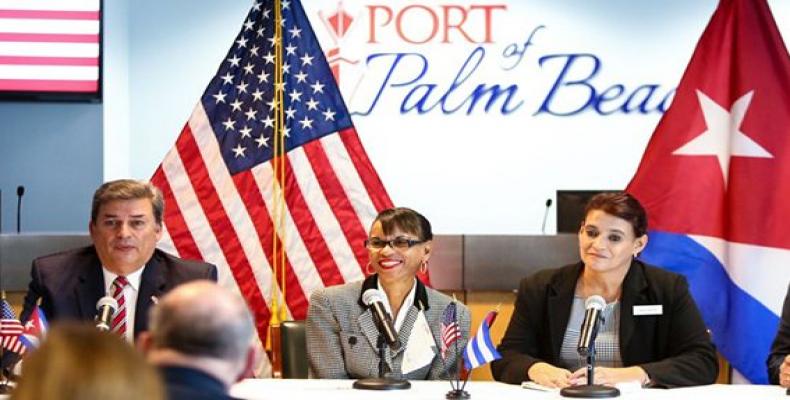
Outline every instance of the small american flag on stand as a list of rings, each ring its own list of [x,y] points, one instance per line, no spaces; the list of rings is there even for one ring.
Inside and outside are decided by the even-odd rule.
[[[442,340],[440,346],[442,359],[447,359],[447,352],[451,345],[461,338],[461,333],[457,323],[457,306],[455,302],[451,302],[445,309],[441,325],[441,334]]]
[[[22,324],[16,317],[14,311],[5,299],[0,299],[0,344],[2,348],[11,352],[19,354],[23,354],[25,350],[25,347],[19,338],[24,329]]]
[[[245,299],[255,319],[261,343],[267,342],[270,321],[275,324],[288,318],[305,319],[309,295],[316,289],[364,278],[368,255],[363,245],[368,228],[379,211],[393,205],[364,150],[323,53],[299,1],[255,2],[234,42],[175,143],[151,179],[165,195],[164,235],[159,247],[185,258],[205,260],[218,266],[220,284],[238,292]],[[258,367],[258,375],[267,375],[267,364]]]

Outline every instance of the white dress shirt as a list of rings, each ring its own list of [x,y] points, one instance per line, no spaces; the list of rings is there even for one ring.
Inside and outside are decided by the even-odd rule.
[[[134,325],[137,301],[141,282],[141,278],[144,266],[132,273],[125,276],[129,284],[124,288],[123,293],[126,311],[126,327],[125,338],[129,343],[134,343]],[[106,295],[113,297],[113,282],[118,275],[108,270],[106,267],[102,266],[103,275]]]

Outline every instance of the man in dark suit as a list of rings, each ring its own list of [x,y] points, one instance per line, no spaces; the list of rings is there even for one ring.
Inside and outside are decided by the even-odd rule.
[[[28,317],[39,300],[41,308],[50,322],[61,320],[93,320],[96,314],[96,302],[105,295],[114,296],[121,305],[112,329],[133,342],[136,334],[147,330],[147,311],[163,294],[181,283],[197,279],[217,280],[217,267],[207,263],[183,260],[155,248],[157,242],[162,236],[163,197],[161,192],[150,183],[133,180],[118,180],[105,183],[94,193],[89,230],[94,245],[35,259],[33,263],[30,282],[23,309],[22,321]]]
[[[252,318],[245,304],[240,298],[209,281],[195,281],[180,286],[169,293],[150,312],[150,331],[143,333],[138,343],[151,363],[159,367],[164,379],[169,400],[231,399],[228,388],[249,370],[255,359],[255,353],[252,341],[255,331]]]
[[[774,384],[778,384],[785,388],[790,387],[790,286],[788,292],[785,298],[780,322],[777,334],[771,347],[770,353],[767,362],[769,383]]]

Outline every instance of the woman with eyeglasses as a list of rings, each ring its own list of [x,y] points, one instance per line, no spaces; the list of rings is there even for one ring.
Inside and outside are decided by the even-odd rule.
[[[446,295],[425,286],[417,277],[418,270],[426,271],[432,248],[431,224],[424,216],[409,208],[392,208],[381,212],[374,221],[365,244],[369,254],[368,277],[364,280],[318,290],[311,295],[306,325],[307,349],[311,377],[333,379],[379,378],[379,344],[381,340],[374,311],[364,303],[369,289],[378,290],[381,295],[374,300],[381,302],[391,318],[397,337],[396,343],[384,346],[385,373],[387,377],[412,380],[433,379],[447,379],[455,376],[461,355],[468,339],[470,316],[467,308]],[[443,321],[447,326],[455,322],[459,338],[441,354]]]
[[[588,202],[578,236],[581,261],[561,268],[540,271],[521,281],[512,318],[498,349],[503,358],[492,363],[492,372],[496,380],[517,384],[528,380],[551,388],[586,384],[586,358],[579,355],[580,329],[586,313],[586,300],[594,295],[602,297],[599,307],[604,318],[595,341],[596,357],[595,383],[607,385],[629,382],[662,387],[672,387],[709,384],[715,381],[718,370],[716,353],[700,314],[692,298],[685,277],[644,263],[636,258],[648,242],[646,212],[638,200],[628,193],[599,193]]]

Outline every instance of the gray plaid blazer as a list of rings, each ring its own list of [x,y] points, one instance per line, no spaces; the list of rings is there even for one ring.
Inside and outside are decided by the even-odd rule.
[[[377,343],[379,334],[371,310],[361,302],[361,294],[368,289],[377,287],[377,276],[373,275],[365,280],[317,290],[311,295],[306,324],[306,343],[311,377],[331,379],[378,377],[378,358]],[[446,361],[438,354],[441,341],[441,324],[446,306],[453,300],[449,297],[424,285],[418,279],[414,303],[409,309],[405,320],[398,333],[400,345],[385,348],[385,359],[390,376],[414,380],[433,379],[447,379],[455,376],[463,350],[469,338],[470,322],[470,313],[465,305],[457,303],[457,319],[461,337],[448,351]],[[405,348],[419,311],[423,311],[437,346],[432,363],[404,375],[401,368]]]

